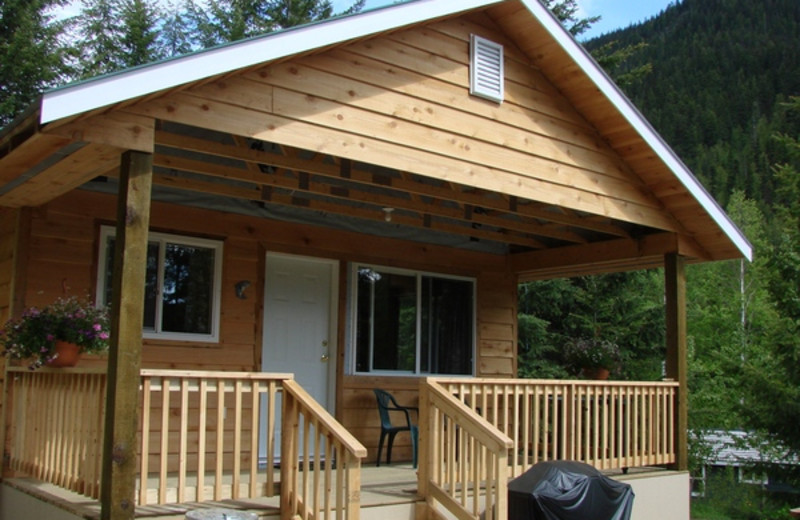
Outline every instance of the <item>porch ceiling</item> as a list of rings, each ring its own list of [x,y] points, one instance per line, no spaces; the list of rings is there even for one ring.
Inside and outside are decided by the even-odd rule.
[[[219,209],[225,210],[225,200],[245,201],[255,208],[263,206],[292,208],[296,218],[320,221],[334,227],[355,226],[368,234],[386,234],[390,230],[404,230],[402,234],[412,240],[468,244],[470,248],[487,249],[497,253],[522,253],[606,243],[621,240],[634,244],[649,236],[665,236],[663,231],[441,180],[405,171],[399,171],[306,150],[169,122],[159,122],[154,132],[154,188],[172,194],[171,200],[178,202],[202,195]],[[77,143],[49,136],[52,146],[49,156],[15,183],[6,184],[0,191],[0,206],[37,206],[88,182],[87,188],[103,189],[98,180],[117,178],[121,148],[102,144]]]

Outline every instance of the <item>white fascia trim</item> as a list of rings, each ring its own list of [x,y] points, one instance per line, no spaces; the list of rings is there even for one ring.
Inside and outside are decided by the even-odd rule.
[[[56,89],[45,93],[42,100],[40,120],[43,124],[188,83],[319,48],[421,22],[426,20],[496,3],[501,0],[419,0],[308,25],[233,43],[177,58],[168,60]]]
[[[670,169],[732,241],[747,260],[752,261],[752,246],[743,234],[672,150],[638,110],[587,52],[546,8],[537,0],[520,0],[543,25],[550,34],[591,79],[598,88],[612,103],[641,136],[645,139],[659,157]]]

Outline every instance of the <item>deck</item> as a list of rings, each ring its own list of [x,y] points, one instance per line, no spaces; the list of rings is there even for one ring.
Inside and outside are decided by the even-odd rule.
[[[377,467],[370,465],[362,467],[361,504],[362,519],[381,518],[392,518],[392,520],[413,519],[415,506],[421,499],[417,494],[417,473],[409,462]],[[135,517],[161,520],[184,519],[186,512],[199,509],[222,508],[256,513],[261,518],[270,519],[279,517],[279,496],[261,498],[197,502],[193,503],[137,506]],[[79,518],[100,519],[100,502],[51,484],[29,478],[13,478],[4,480],[10,487],[14,488]],[[377,511],[375,515],[370,514],[372,509]]]

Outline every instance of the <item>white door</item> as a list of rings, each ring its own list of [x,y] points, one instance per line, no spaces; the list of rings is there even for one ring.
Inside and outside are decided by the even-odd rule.
[[[266,263],[264,318],[262,350],[262,372],[293,373],[297,382],[319,403],[332,412],[334,375],[335,331],[331,326],[336,323],[334,289],[338,273],[338,264],[334,261],[268,253]],[[279,455],[280,443],[280,429],[276,433],[276,459]],[[280,417],[280,404],[278,403],[275,416]],[[262,461],[266,454],[262,438]]]

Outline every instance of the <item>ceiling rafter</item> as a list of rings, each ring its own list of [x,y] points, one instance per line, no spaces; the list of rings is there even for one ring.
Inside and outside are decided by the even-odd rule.
[[[325,162],[321,159],[312,160],[301,158],[295,152],[292,156],[240,146],[233,146],[203,139],[158,130],[156,137],[157,144],[210,155],[274,166],[297,171],[305,171],[315,175],[346,180],[371,186],[376,184],[423,198],[431,197],[461,205],[469,204],[488,210],[494,210],[504,214],[515,215],[519,218],[527,219],[527,232],[539,236],[553,238],[567,242],[582,243],[586,241],[582,236],[568,229],[570,227],[626,238],[630,236],[628,232],[607,219],[596,219],[554,211],[551,207],[526,200],[520,202],[514,197],[496,198],[477,190],[461,189],[451,183],[440,184],[411,180],[412,174],[402,171],[398,177],[383,175],[380,182],[375,182],[374,172],[355,167],[350,161],[342,160],[338,164]]]
[[[460,210],[433,207],[424,203],[417,203],[409,199],[405,201],[397,197],[351,189],[346,194],[337,186],[312,180],[308,174],[292,171],[291,176],[284,173],[289,170],[281,169],[271,172],[264,172],[219,165],[197,160],[174,157],[157,154],[154,158],[154,166],[235,181],[250,183],[253,187],[237,193],[246,194],[246,199],[259,200],[254,194],[261,193],[259,186],[282,189],[294,193],[303,193],[341,201],[324,205],[324,211],[352,216],[353,206],[340,204],[347,201],[373,205],[375,209],[369,211],[381,219],[385,218],[384,206],[417,213],[420,217],[403,216],[393,213],[392,222],[398,224],[403,218],[412,226],[443,230],[454,233],[516,244],[539,249],[546,247],[543,243],[527,235],[526,226],[503,219],[493,218],[463,219]],[[202,191],[240,197],[222,189],[224,185],[217,182],[198,181],[196,186],[202,186]],[[268,190],[270,201],[281,203],[286,202],[276,190]],[[428,219],[425,215],[463,222],[468,225],[447,224],[439,220]],[[292,197],[291,204],[311,208],[304,201],[312,199]],[[473,227],[487,225],[503,228],[495,231]],[[314,207],[322,209],[321,204],[315,203]],[[190,187],[191,182],[182,184]]]

